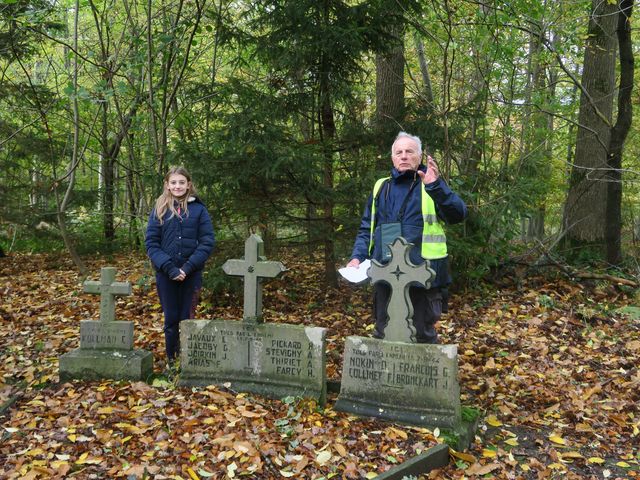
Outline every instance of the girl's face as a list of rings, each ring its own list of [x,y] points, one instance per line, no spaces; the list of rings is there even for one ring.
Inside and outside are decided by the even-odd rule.
[[[181,174],[172,174],[169,178],[165,185],[168,191],[175,197],[179,198],[183,197],[191,186],[191,182],[189,182],[185,176]]]

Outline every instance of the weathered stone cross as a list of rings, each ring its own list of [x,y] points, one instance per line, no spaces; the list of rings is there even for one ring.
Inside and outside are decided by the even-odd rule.
[[[275,261],[267,261],[263,255],[264,249],[263,241],[257,234],[251,234],[245,243],[245,249],[244,260],[234,259],[227,260],[222,267],[225,273],[232,276],[242,276],[244,280],[244,309],[243,320],[251,322],[262,322],[262,282],[264,278],[272,278],[277,276],[282,272],[286,270],[282,263]]]
[[[130,282],[115,282],[116,268],[112,267],[103,267],[101,270],[100,282],[92,281],[85,281],[83,285],[84,287],[84,292],[89,293],[100,294],[100,321],[109,322],[115,321],[115,296],[132,295],[132,288]]]
[[[391,295],[387,308],[388,322],[384,332],[384,340],[411,343],[416,343],[416,333],[413,323],[413,307],[409,293],[409,287],[413,285],[429,288],[431,280],[435,277],[435,271],[429,267],[429,261],[416,266],[410,260],[410,251],[413,245],[400,236],[390,245],[391,255],[390,262],[384,265],[373,259],[367,273],[373,284],[380,282],[387,283],[391,289]]]

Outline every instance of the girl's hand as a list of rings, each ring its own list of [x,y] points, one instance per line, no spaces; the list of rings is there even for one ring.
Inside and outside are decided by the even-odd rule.
[[[183,281],[186,277],[186,276],[185,272],[181,269],[180,270],[180,274],[171,280],[178,281]]]

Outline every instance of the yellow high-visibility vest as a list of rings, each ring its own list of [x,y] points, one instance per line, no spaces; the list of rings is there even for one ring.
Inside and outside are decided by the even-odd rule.
[[[437,216],[434,202],[424,187],[424,185],[421,185],[421,209],[423,220],[423,227],[421,247],[421,256],[426,259],[430,260],[443,258],[447,256],[446,236],[442,224]],[[374,185],[371,212],[370,242],[369,245],[369,256],[372,253],[374,241],[376,197],[385,182],[392,177],[385,177],[378,179]]]

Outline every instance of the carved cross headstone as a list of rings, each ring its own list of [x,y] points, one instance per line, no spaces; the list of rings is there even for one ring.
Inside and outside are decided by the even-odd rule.
[[[385,328],[384,335],[384,340],[411,343],[416,343],[416,333],[413,323],[413,307],[409,293],[409,286],[420,286],[428,289],[431,281],[435,276],[435,271],[429,267],[428,260],[419,265],[414,265],[410,259],[410,251],[413,245],[399,236],[390,246],[391,256],[390,262],[384,265],[373,259],[367,273],[373,284],[380,282],[387,283],[391,289],[390,299],[387,308],[388,322]]]
[[[263,240],[257,234],[251,234],[245,243],[245,252],[243,260],[235,259],[226,260],[222,268],[225,273],[232,276],[239,276],[243,277],[244,283],[244,312],[243,317],[245,321],[254,322],[262,322],[262,282],[264,278],[272,278],[278,276],[281,272],[285,271],[285,267],[281,262],[273,261],[267,261],[263,255],[264,249]]]
[[[84,281],[84,292],[97,294],[101,294],[100,309],[100,320],[104,322],[110,322],[115,321],[115,296],[124,296],[132,294],[132,288],[129,282],[115,282],[116,271],[116,267],[103,267],[101,270],[100,282],[92,281]]]
[[[130,282],[115,282],[116,269],[112,267],[102,267],[100,281],[84,281],[84,292],[96,294],[100,294],[100,320],[80,320],[80,347],[64,354],[59,359],[59,379],[64,382],[73,379],[85,379],[89,380],[108,379],[146,380],[151,376],[153,369],[153,356],[151,352],[134,348],[134,325],[132,321],[115,321],[115,303],[117,296],[132,295],[132,288]]]

